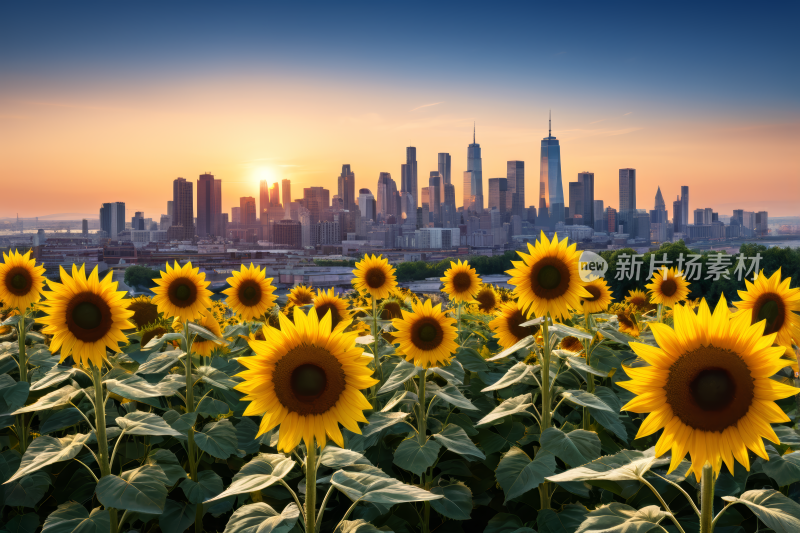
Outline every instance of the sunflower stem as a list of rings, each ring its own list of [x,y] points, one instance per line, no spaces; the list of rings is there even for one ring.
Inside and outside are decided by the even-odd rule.
[[[111,474],[108,447],[108,442],[106,434],[105,405],[103,390],[101,371],[99,367],[92,362],[90,362],[95,395],[95,420],[96,434],[98,446],[98,461],[101,473],[101,479]],[[111,533],[116,533],[118,528],[117,510],[113,508],[109,508],[111,528]]]
[[[28,382],[27,371],[27,361],[25,347],[25,335],[26,331],[25,324],[25,312],[23,311],[20,316],[20,320],[17,324],[18,330],[19,352],[18,362],[20,378],[20,382]],[[28,431],[25,425],[25,415],[17,416],[17,433],[20,449],[20,453],[24,454],[27,448],[28,442]]]
[[[186,350],[185,366],[186,380],[186,412],[190,413],[195,411],[192,374],[192,362],[191,345],[189,337],[188,319],[184,325],[184,343]],[[198,482],[197,448],[194,439],[194,427],[190,427],[188,432],[187,447],[187,452],[190,470],[190,477],[192,481]],[[195,532],[200,533],[204,530],[202,522],[203,514],[203,504],[197,504],[195,512]]]
[[[426,400],[426,388],[427,370],[423,369],[419,377],[419,393],[418,416],[418,442],[421,448],[424,446],[427,440],[427,414],[425,406]],[[429,502],[424,502],[424,515],[422,525],[422,533],[429,533],[430,511],[430,506]],[[420,483],[421,487],[427,489],[427,483],[426,474],[424,471],[420,477]]]
[[[658,323],[662,323],[662,318],[663,306],[662,302],[657,305],[657,321]]]
[[[549,324],[549,312],[545,317],[542,325],[543,331],[543,342],[541,376],[542,406],[541,413],[541,434],[551,426],[551,418],[552,414],[551,409],[550,368],[550,360],[551,354]],[[541,506],[542,510],[550,508],[550,503],[549,484],[545,482],[539,487]]]
[[[701,502],[700,533],[712,533],[714,525],[713,521],[714,511],[713,513],[714,486],[715,482],[713,468],[707,461],[703,467],[701,481]]]
[[[312,441],[307,447],[306,464],[306,497],[305,501],[306,513],[306,533],[315,533],[316,529],[316,475],[317,471],[316,448],[316,443]]]
[[[583,408],[583,429],[589,431],[591,426],[591,418],[589,409],[586,407]],[[591,340],[583,340],[584,349],[584,353],[587,365],[590,365],[590,352]],[[594,377],[592,373],[587,372],[587,390],[590,394],[594,392]],[[591,327],[590,314],[584,305],[585,327],[589,333],[594,334]]]
[[[371,297],[372,303],[372,330],[371,330],[373,337],[373,355],[375,367],[378,374],[379,383],[374,386],[374,392],[372,396],[373,406],[373,411],[378,411],[378,407],[377,392],[383,380],[382,369],[378,354],[378,343],[377,310],[377,300],[374,295]]]

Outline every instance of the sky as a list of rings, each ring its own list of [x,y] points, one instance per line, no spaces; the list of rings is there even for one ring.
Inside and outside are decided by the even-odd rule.
[[[690,186],[690,209],[710,207],[724,215],[738,208],[777,216],[800,215],[800,74],[795,24],[800,4],[786,2],[767,9],[750,4],[726,4],[726,8],[686,5],[511,3],[342,3],[283,5],[260,3],[34,3],[0,4],[0,18],[6,22],[0,35],[0,217],[82,213],[97,217],[101,202],[124,201],[128,210],[156,219],[165,212],[176,176],[194,180],[205,171],[222,180],[223,210],[229,213],[243,195],[258,197],[258,180],[291,179],[293,199],[302,197],[302,187],[322,185],[336,194],[336,178],[346,162],[356,174],[356,188],[376,189],[379,172],[389,172],[398,184],[406,146],[417,146],[419,184],[437,168],[437,152],[450,152],[458,206],[462,203],[462,178],[474,122],[483,154],[484,191],[491,177],[504,177],[508,159],[526,162],[526,205],[538,205],[539,148],[552,111],[553,133],[560,141],[564,193],[580,171],[595,172],[595,198],[618,208],[618,169],[637,168],[637,207],[652,209],[658,185],[670,210],[682,184]]]

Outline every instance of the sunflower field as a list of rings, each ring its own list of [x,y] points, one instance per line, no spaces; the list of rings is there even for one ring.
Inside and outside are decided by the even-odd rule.
[[[153,282],[153,297],[127,298],[114,281],[76,264],[53,282],[28,254],[4,253],[0,277],[0,531],[12,533],[210,532],[229,533],[537,533],[800,532],[800,445],[796,346],[800,340],[800,288],[779,271],[760,273],[737,294],[726,294],[712,307],[703,300],[687,300],[690,286],[678,269],[657,271],[645,290],[613,295],[605,279],[582,280],[576,246],[543,235],[513,262],[509,290],[485,284],[467,261],[453,262],[442,278],[442,293],[420,295],[398,286],[396,270],[382,257],[366,256],[354,266],[352,291],[342,295],[331,289],[298,286],[280,298],[262,268],[244,265],[229,278],[223,301],[212,300],[206,277],[190,264],[167,264]]]

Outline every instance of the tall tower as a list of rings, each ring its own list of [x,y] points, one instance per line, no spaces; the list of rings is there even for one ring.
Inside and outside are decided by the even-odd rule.
[[[429,209],[433,216],[434,227],[442,227],[442,189],[441,184],[442,180],[438,171],[430,171],[428,192],[429,190]]]
[[[686,227],[688,225],[689,207],[689,186],[681,186],[681,195],[680,199],[681,203],[682,227]]]
[[[201,237],[214,236],[219,235],[219,227],[221,216],[221,180],[215,179],[213,175],[206,173],[199,176],[197,183],[197,235]]]
[[[343,201],[343,209],[350,211],[355,209],[355,179],[354,172],[351,171],[351,166],[348,164],[343,164],[341,173],[338,179],[338,195]]]
[[[401,181],[401,193],[407,193],[411,195],[411,203],[407,207],[408,211],[415,213],[418,206],[418,191],[417,172],[416,147],[406,147],[406,164],[401,168],[402,174]]]
[[[578,174],[578,182],[582,184],[583,195],[583,199],[582,203],[583,207],[583,213],[581,213],[583,218],[583,224],[589,226],[593,226],[595,218],[594,205],[595,205],[594,192],[594,173],[585,171]]]
[[[619,207],[618,218],[619,224],[624,226],[624,231],[630,234],[635,233],[634,223],[634,219],[636,212],[636,170],[631,168],[619,169]]]
[[[266,217],[269,209],[270,197],[269,185],[267,180],[261,180],[259,190],[259,206],[258,217]]]
[[[551,121],[548,137],[544,138],[541,143],[540,170],[540,196],[538,220],[542,219],[542,225],[547,224],[552,230],[557,222],[564,222],[564,197],[561,170],[561,158],[559,141],[552,136]]]
[[[476,143],[475,134],[475,124],[473,130],[473,143],[468,146],[468,159],[467,170],[470,174],[465,173],[465,181],[468,177],[470,181],[469,194],[472,198],[470,207],[473,211],[482,212],[484,205],[484,198],[483,191],[481,146]],[[464,193],[466,199],[467,192],[466,182]]]
[[[525,202],[525,189],[524,166],[524,161],[515,161],[507,161],[507,182],[508,190],[511,200],[508,205],[512,215],[518,215],[522,218]]]
[[[282,202],[286,213],[285,216],[286,220],[291,218],[290,212],[291,196],[291,181],[288,179],[282,179],[281,188]]]
[[[443,187],[444,184],[451,184],[451,157],[449,153],[438,153],[438,171],[443,181],[440,185]]]
[[[193,200],[193,183],[182,178],[176,178],[173,182],[173,217],[172,224],[168,232],[168,238],[179,240],[190,240],[194,238],[195,234]]]

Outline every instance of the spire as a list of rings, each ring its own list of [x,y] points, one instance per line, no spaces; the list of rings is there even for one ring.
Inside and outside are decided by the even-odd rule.
[[[474,145],[476,141],[475,140],[475,123],[474,121],[473,128],[473,143]]]
[[[552,115],[551,110],[549,113],[549,130],[548,137],[551,137],[552,135],[551,119]]]

